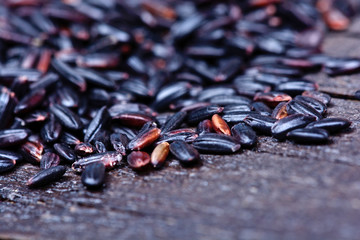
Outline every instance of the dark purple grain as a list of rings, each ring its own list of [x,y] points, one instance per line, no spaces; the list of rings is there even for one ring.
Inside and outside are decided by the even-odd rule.
[[[96,162],[86,166],[81,176],[81,180],[83,184],[84,185],[90,189],[102,187],[103,183],[104,185],[105,175],[105,167],[103,163]]]
[[[190,111],[188,114],[187,118],[187,122],[191,125],[198,124],[200,121],[211,118],[213,114],[217,114],[222,112],[223,111],[223,107],[220,107],[216,105],[209,105],[211,106],[204,107]]]
[[[17,103],[17,99],[14,93],[12,92],[7,88],[3,86],[0,86],[0,129],[3,129],[9,126],[9,125],[13,119],[13,114],[15,107]]]
[[[75,136],[68,132],[63,131],[60,137],[60,141],[63,143],[68,144],[66,145],[71,145],[73,146],[78,144],[82,142]]]
[[[321,102],[327,106],[330,102],[331,101],[331,97],[328,94],[319,92],[317,91],[305,91],[301,94],[304,96],[311,97],[316,99]]]
[[[153,104],[152,103],[153,108],[159,111],[160,110],[164,110],[170,107],[170,103],[171,104],[177,100],[184,97],[189,94],[189,89],[190,91],[191,86],[189,83],[185,82],[179,82],[169,85],[167,85],[161,88],[157,95]]]
[[[199,135],[194,132],[178,132],[180,133],[166,134],[165,134],[158,139],[155,143],[156,145],[161,143],[164,142],[182,141],[189,143],[193,142],[198,136]]]
[[[40,132],[42,138],[45,143],[50,143],[56,141],[60,136],[62,131],[62,127],[60,123],[57,122],[53,116],[48,120],[47,124],[46,122]]]
[[[174,129],[178,128],[183,122],[187,115],[187,113],[185,112],[178,112],[170,117],[161,128],[161,133],[163,134]]]
[[[255,114],[256,114],[256,112],[248,111],[238,111],[240,112],[235,112],[224,114],[222,117],[226,122],[230,124],[234,124],[238,123],[242,121],[247,117],[250,115]]]
[[[75,71],[75,70],[70,67],[65,63],[57,59],[53,59],[51,63],[53,67],[59,75],[61,75],[65,81],[67,81],[72,84],[76,87],[82,92],[84,92],[85,91],[87,87],[85,79],[76,72]]]
[[[1,130],[0,133],[0,147],[7,147],[19,145],[24,142],[25,142],[27,138],[30,134],[29,130],[25,129],[9,129],[5,130]]]
[[[108,78],[95,71],[90,69],[80,68],[75,68],[76,72],[80,75],[86,80],[88,84],[104,88],[112,89],[115,88],[115,82]]]
[[[22,156],[20,154],[13,152],[4,150],[0,150],[0,173],[6,172],[14,168],[16,164],[22,160]]]
[[[76,155],[73,149],[68,146],[67,144],[61,143],[57,143],[53,145],[55,150],[61,158],[66,160],[67,162],[71,163],[75,161],[76,159]]]
[[[98,153],[103,153],[107,152],[107,149],[104,143],[99,141],[95,141],[95,147]]]
[[[346,119],[342,118],[325,118],[327,119],[323,119],[316,122],[311,123],[305,127],[308,128],[319,128],[324,129],[331,133],[335,133],[345,129],[349,128],[352,122]]]
[[[284,140],[286,136],[286,134],[290,131],[298,128],[302,128],[314,121],[315,121],[315,117],[301,114],[295,114],[278,120],[271,128],[271,130],[273,137],[279,140]]]
[[[198,161],[200,157],[199,152],[191,145],[183,141],[174,141],[174,142],[170,144],[170,151],[175,157],[177,159],[181,162],[180,163],[187,165],[196,163],[196,161]]]
[[[76,108],[80,105],[79,104],[80,99],[78,94],[73,88],[65,86],[63,86],[56,91],[57,103],[58,103],[63,106],[69,108]]]
[[[64,166],[57,166],[46,169],[45,169],[39,172],[28,180],[26,184],[27,186],[32,188],[44,186],[49,184],[60,179],[65,173],[66,171],[66,167]]]
[[[57,74],[53,73],[48,73],[36,81],[34,82],[29,86],[31,90],[40,89],[48,89],[55,85],[59,78],[59,77]]]
[[[293,96],[294,95],[300,94],[305,91],[315,91],[318,89],[318,85],[315,83],[309,81],[301,80],[293,80],[295,81],[290,81],[282,83],[276,86],[275,91],[283,92]]]
[[[129,141],[128,136],[122,133],[114,133],[110,135],[110,141],[115,151],[119,152],[120,153],[125,156],[126,154],[126,146],[128,145]]]
[[[303,101],[293,100],[291,100],[286,106],[286,111],[288,115],[297,114],[309,115],[310,116],[315,117],[316,120],[319,120],[323,118],[323,116],[315,109],[310,105],[309,105]]]
[[[238,123],[231,128],[231,135],[240,143],[242,147],[247,148],[251,147],[255,145],[257,141],[257,137],[256,133],[250,126],[245,123]]]
[[[106,107],[106,105],[99,110],[98,111],[96,115],[92,120],[88,126],[85,133],[84,140],[86,142],[91,142],[96,136],[99,132],[101,130],[104,128],[106,128],[110,118],[109,114]]]
[[[261,115],[270,116],[271,116],[272,110],[272,109],[267,106],[267,105],[262,102],[254,102],[250,105],[254,108],[255,111],[260,113]],[[248,111],[250,111],[249,109]]]
[[[200,135],[193,143],[194,148],[195,148],[201,152],[217,154],[230,154],[235,152],[239,150],[241,146],[236,140],[236,139],[230,136],[217,134],[215,133],[207,133]]]
[[[271,129],[274,124],[276,121],[277,120],[273,118],[268,116],[264,116],[259,114],[250,114],[252,115],[248,115],[244,120],[244,122],[251,126],[254,130],[262,134],[271,135]]]
[[[287,133],[286,138],[297,143],[306,144],[319,144],[326,143],[328,140],[329,135],[327,131],[325,129],[317,128],[299,128],[301,129],[296,129],[291,131]]]
[[[112,119],[126,126],[139,128],[143,126],[146,123],[154,120],[153,117],[146,114],[140,113],[134,113],[129,112],[125,113],[122,113],[118,115],[112,117]]]
[[[54,153],[48,152],[43,155],[42,156],[40,162],[40,168],[43,169],[47,169],[59,165],[60,161],[60,157],[56,154]]]
[[[81,129],[83,125],[78,115],[69,109],[58,104],[55,104],[50,106],[49,110],[64,127],[73,130],[79,130]]]
[[[239,112],[245,112],[243,111],[247,112],[252,111],[252,107],[248,104],[240,104],[238,105],[229,105],[225,106],[222,113],[225,114],[229,114]],[[253,105],[255,102],[252,104]]]
[[[294,100],[297,100],[306,104],[312,107],[313,108],[322,115],[326,113],[327,109],[326,105],[320,101],[315,98],[299,95],[295,97]]]
[[[6,159],[0,158],[0,173],[6,172],[14,168],[16,164],[16,161],[11,159]]]
[[[216,104],[222,106],[230,105],[249,104],[251,103],[251,100],[246,97],[241,96],[223,95],[219,95],[211,98],[210,101],[212,104]]]
[[[360,90],[358,90],[354,93],[354,97],[358,100],[360,100]]]

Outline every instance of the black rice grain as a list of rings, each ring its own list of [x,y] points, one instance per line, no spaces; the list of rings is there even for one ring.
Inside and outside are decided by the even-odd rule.
[[[49,184],[60,179],[65,173],[66,172],[66,168],[67,167],[59,165],[61,166],[57,166],[45,169],[39,172],[28,180],[26,184],[28,186],[32,188],[41,187]]]

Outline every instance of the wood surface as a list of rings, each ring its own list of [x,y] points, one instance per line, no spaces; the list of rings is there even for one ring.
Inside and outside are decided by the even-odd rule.
[[[30,190],[25,185],[28,178],[38,171],[37,167],[27,164],[22,165],[12,172],[0,176],[0,239],[202,239],[206,240],[217,239],[223,240],[232,239],[360,239],[360,101],[356,101],[333,98],[327,115],[331,117],[345,117],[353,122],[350,132],[331,137],[332,143],[328,145],[314,146],[297,145],[287,142],[280,142],[268,137],[261,137],[257,148],[228,156],[202,155],[202,165],[192,168],[183,168],[174,160],[170,160],[163,170],[139,174],[126,167],[121,167],[108,173],[106,188],[100,191],[92,192],[85,190],[80,181],[80,176],[69,169],[61,181],[42,189]],[[357,19],[348,32],[330,33],[324,42],[323,49],[328,55],[360,57],[360,19]],[[320,84],[320,90],[344,94],[352,94],[360,88],[360,74],[330,78],[323,74],[317,74],[310,77]]]

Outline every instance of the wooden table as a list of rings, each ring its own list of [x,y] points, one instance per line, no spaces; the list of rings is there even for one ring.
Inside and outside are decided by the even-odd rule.
[[[334,98],[328,112],[328,116],[349,118],[353,122],[351,131],[334,136],[331,144],[320,146],[305,146],[295,145],[288,142],[280,142],[268,137],[262,137],[256,150],[245,150],[239,154],[227,156],[202,155],[202,165],[195,168],[182,168],[176,160],[171,160],[163,170],[138,174],[125,167],[109,172],[106,188],[99,192],[86,191],[80,182],[80,177],[69,170],[61,181],[43,189],[30,191],[24,184],[39,169],[29,164],[23,165],[11,173],[0,176],[0,239],[7,239],[202,239],[206,240],[217,239],[360,239],[360,138],[359,134],[360,102]],[[328,55],[360,57],[360,19],[357,19],[349,31],[341,33],[332,33],[326,38],[323,49]],[[331,78],[323,74],[318,74],[310,77],[320,84],[320,90],[346,94],[352,94],[360,88],[360,74]]]

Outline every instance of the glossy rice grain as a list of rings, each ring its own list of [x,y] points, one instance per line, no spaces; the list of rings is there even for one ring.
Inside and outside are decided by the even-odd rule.
[[[184,141],[188,143],[190,143],[194,141],[198,136],[198,134],[194,132],[178,132],[180,133],[166,134],[165,134],[158,139],[155,143],[156,144],[158,144],[164,142],[168,142],[170,143],[174,141]]]
[[[352,122],[346,119],[342,118],[328,118],[318,121],[314,122],[307,125],[307,128],[319,128],[324,129],[331,133],[335,133],[346,129],[350,127],[352,123]]]
[[[216,105],[211,105],[209,106],[193,110],[188,113],[187,120],[188,124],[192,125],[197,124],[201,121],[206,119],[210,119],[212,116],[212,115],[221,113],[223,111],[223,107],[220,107]]]
[[[66,171],[66,167],[61,165],[53,167],[42,170],[28,180],[26,184],[28,187],[33,188],[41,187],[49,184],[60,179],[65,173]]]
[[[324,129],[318,128],[299,128],[301,129],[296,129],[291,131],[287,133],[286,138],[294,142],[304,144],[322,144],[327,142],[329,138],[329,134],[327,133],[329,132]]]
[[[73,69],[65,63],[62,61],[57,59],[53,59],[51,63],[52,67],[55,69],[58,74],[62,76],[64,80],[75,86],[75,87],[79,89],[79,91],[83,92],[86,90],[87,86],[85,79],[81,76]]]
[[[171,152],[175,157],[177,159],[183,164],[188,165],[196,163],[200,158],[199,152],[191,145],[187,143],[184,141],[174,141],[174,142],[170,144],[170,150]]]
[[[242,147],[247,148],[253,147],[257,142],[257,137],[256,133],[248,124],[244,123],[238,123],[231,128],[231,135],[240,143]]]
[[[78,115],[71,110],[58,104],[53,104],[55,105],[50,106],[49,110],[64,127],[73,130],[80,130],[83,126],[81,120]]]
[[[302,94],[302,96],[310,97],[316,99],[321,102],[325,105],[327,106],[330,102],[331,101],[331,97],[328,94],[316,91],[304,91]]]
[[[22,98],[21,100],[16,106],[14,110],[14,113],[17,114],[22,114],[26,112],[28,112],[32,110],[41,104],[44,98],[46,93],[45,89],[41,89],[31,92]]]
[[[99,131],[106,127],[110,118],[109,114],[107,110],[106,106],[105,106],[100,109],[99,110],[96,115],[92,120],[88,126],[84,137],[84,141],[86,142],[90,142],[95,138]]]
[[[288,132],[295,129],[304,127],[310,123],[315,121],[315,117],[301,114],[295,114],[278,120],[271,128],[272,136],[277,139],[280,140],[284,140]]]
[[[22,158],[23,158],[21,154],[5,150],[0,150],[0,173],[6,172],[9,171],[15,167],[15,165],[19,162],[21,162]]]
[[[256,132],[267,135],[271,135],[271,129],[275,123],[276,121],[276,119],[268,116],[264,116],[260,114],[254,114],[247,116],[243,121],[253,128]]]
[[[14,168],[16,164],[16,160],[10,159],[4,159],[0,158],[0,173],[6,172]]]
[[[48,153],[43,154],[40,161],[40,168],[42,169],[46,169],[57,166],[60,164],[60,158],[57,154],[50,152],[46,152]]]
[[[115,151],[119,152],[123,155],[126,155],[126,146],[128,145],[129,141],[127,135],[120,133],[114,133],[110,135],[110,141]]]
[[[84,170],[81,175],[81,180],[82,184],[88,188],[93,189],[102,187],[104,183],[105,177],[105,168],[104,164],[96,162],[86,166]]]
[[[51,116],[47,123],[46,122],[40,132],[42,138],[44,142],[49,143],[55,142],[60,136],[62,132],[62,125],[52,116]]]
[[[161,130],[162,134],[175,129],[179,127],[183,122],[186,117],[187,113],[185,112],[179,111],[181,112],[176,113],[169,118],[161,128]]]
[[[61,158],[62,159],[69,163],[73,163],[77,158],[75,151],[66,144],[62,143],[57,143],[53,145],[54,149]]]
[[[18,100],[17,99],[14,93],[14,92],[9,91],[11,90],[6,87],[0,85],[0,129],[3,129],[7,127],[11,122],[14,116],[13,115],[14,110]]]
[[[5,130],[1,130],[0,133],[0,147],[7,147],[19,145],[24,142],[25,142],[27,138],[30,134],[29,130],[23,129],[9,129]]]
[[[99,153],[103,153],[107,152],[107,149],[104,143],[99,141],[96,141],[95,144],[96,151]]]
[[[318,100],[314,98],[300,95],[299,95],[294,98],[294,100],[296,100],[302,102],[310,106],[316,110],[316,111],[322,115],[324,115],[325,114],[327,110],[327,106],[325,104]]]
[[[193,143],[194,148],[201,152],[207,153],[218,154],[229,154],[237,152],[240,148],[241,146],[236,140],[236,139],[230,136],[217,134],[215,133],[207,133],[199,136]]]
[[[316,120],[319,120],[323,118],[323,116],[319,112],[306,102],[297,100],[291,100],[286,106],[286,113],[287,111],[288,115],[297,114],[301,114],[310,116],[315,117]]]

